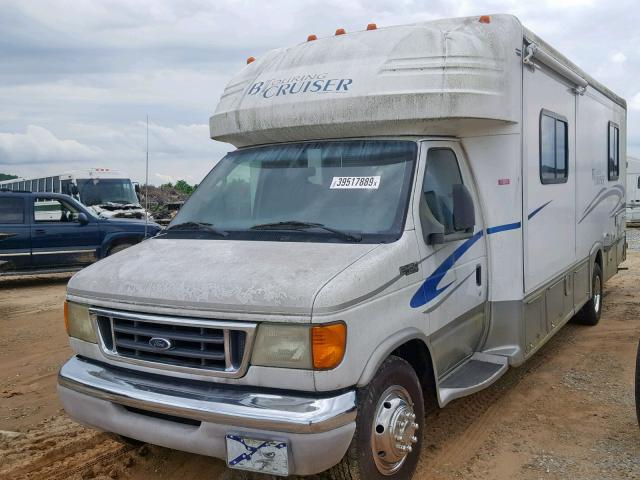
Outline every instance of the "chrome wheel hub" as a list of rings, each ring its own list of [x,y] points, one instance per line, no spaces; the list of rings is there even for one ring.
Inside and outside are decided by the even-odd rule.
[[[412,450],[412,445],[418,441],[416,433],[419,428],[414,411],[413,402],[408,392],[402,386],[391,386],[381,396],[376,408],[372,427],[371,440],[371,446],[374,460],[379,472],[385,475],[392,475],[400,469],[406,458]]]
[[[601,280],[599,276],[596,276],[594,280],[594,284],[593,288],[594,290],[593,299],[594,309],[597,314],[600,310],[601,304]]]

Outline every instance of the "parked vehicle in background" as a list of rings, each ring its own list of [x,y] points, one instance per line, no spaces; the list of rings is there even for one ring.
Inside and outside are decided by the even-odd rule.
[[[601,319],[603,283],[614,274],[625,255],[624,205],[626,102],[592,78],[509,15],[441,20],[337,35],[273,51],[253,61],[230,82],[210,120],[211,137],[238,146],[213,168],[161,235],[114,258],[96,264],[72,277],[67,290],[67,325],[74,356],[60,369],[59,394],[67,414],[84,424],[143,441],[225,459],[229,467],[279,475],[316,473],[325,470],[335,479],[409,479],[417,466],[424,435],[425,397],[442,408],[454,399],[480,391],[532,356],[571,318],[591,326]],[[152,251],[158,260],[151,265],[147,260]]]
[[[627,202],[626,209],[626,223],[630,226],[640,226],[640,159],[632,157],[627,157],[626,193]]]
[[[77,270],[107,256],[118,252],[143,240],[145,233],[145,222],[140,220],[107,220],[99,217],[69,196],[60,194],[36,193],[0,190],[0,276],[35,273],[47,273]],[[155,236],[160,230],[160,226],[150,221],[146,227],[148,236]]]
[[[148,212],[141,206],[137,195],[138,187],[132,183],[125,173],[105,168],[95,168],[85,170],[45,177],[29,178],[20,178],[0,182],[0,188],[15,191],[22,191],[60,193],[72,196],[95,214],[103,218],[132,218],[143,219]]]

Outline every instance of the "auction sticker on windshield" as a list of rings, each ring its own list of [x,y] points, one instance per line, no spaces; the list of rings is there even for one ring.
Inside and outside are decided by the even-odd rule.
[[[229,467],[274,475],[286,476],[289,474],[287,442],[254,439],[232,434],[226,435],[227,457],[227,463]]]
[[[330,189],[378,189],[379,187],[381,176],[367,176],[345,177],[339,176],[341,177],[333,177]]]

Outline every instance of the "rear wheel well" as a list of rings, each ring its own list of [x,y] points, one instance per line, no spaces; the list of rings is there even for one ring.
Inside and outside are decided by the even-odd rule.
[[[598,250],[596,254],[595,260],[594,263],[598,264],[602,271],[603,266],[602,259],[602,254],[601,250]]]
[[[407,342],[395,349],[391,354],[404,359],[413,367],[420,381],[423,392],[425,404],[425,411],[429,411],[432,407],[436,407],[438,404],[437,400],[436,385],[433,366],[430,353],[425,343],[418,339],[414,339]]]

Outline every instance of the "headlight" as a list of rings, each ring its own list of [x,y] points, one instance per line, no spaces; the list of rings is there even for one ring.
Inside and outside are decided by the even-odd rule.
[[[342,322],[333,324],[314,326],[301,325],[261,324],[258,329],[253,351],[251,364],[255,365],[304,369],[332,369],[340,363],[344,355],[346,340],[346,327]]]
[[[64,305],[64,312],[65,326],[67,333],[69,336],[93,343],[97,343],[97,339],[92,324],[88,307],[84,305],[66,301]]]
[[[263,324],[259,325],[252,356],[252,364],[256,365],[310,369],[312,365],[310,343],[310,331],[309,326],[273,324]]]

